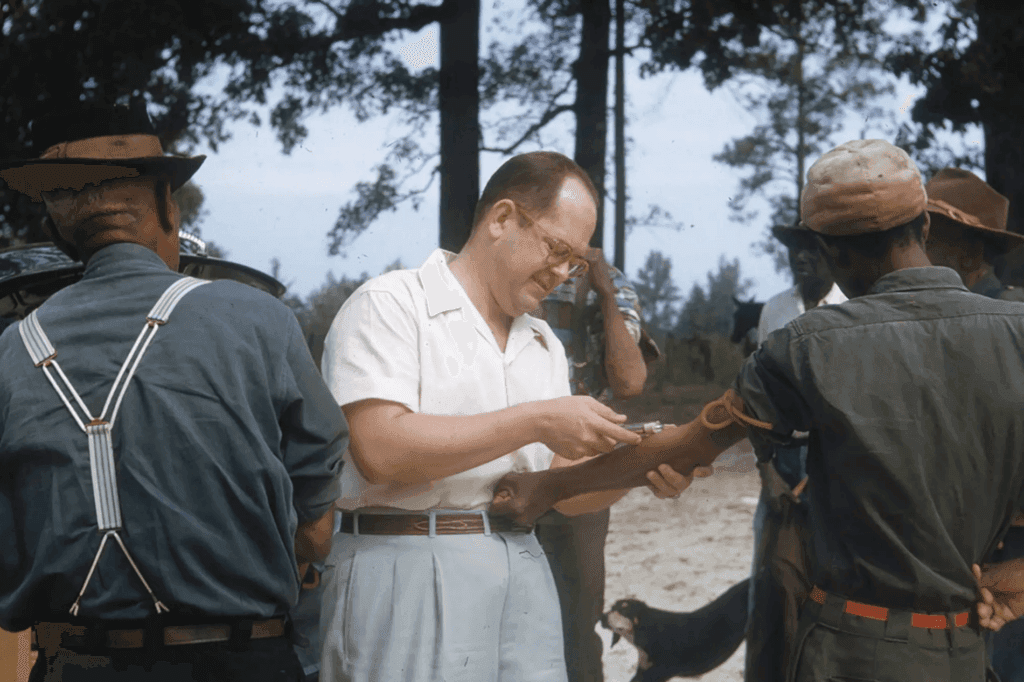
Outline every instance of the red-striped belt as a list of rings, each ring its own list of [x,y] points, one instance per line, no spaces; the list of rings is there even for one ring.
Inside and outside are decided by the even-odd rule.
[[[889,608],[875,606],[847,600],[844,609],[846,613],[881,621],[888,621]],[[911,625],[914,627],[932,629],[945,629],[949,627],[946,615],[939,615],[911,613]],[[827,594],[815,585],[810,594],[810,598],[819,604],[825,604]],[[958,627],[966,626],[969,622],[969,612],[962,612],[954,615],[954,624]]]

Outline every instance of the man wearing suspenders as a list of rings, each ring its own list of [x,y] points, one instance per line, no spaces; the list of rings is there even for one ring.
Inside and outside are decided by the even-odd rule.
[[[0,590],[0,627],[14,631],[31,626],[41,655],[32,676],[38,680],[297,680],[302,673],[288,637],[287,612],[298,596],[300,563],[322,558],[328,549],[346,426],[308,353],[293,313],[271,297],[232,281],[207,282],[177,275],[179,214],[170,194],[196,171],[204,158],[165,157],[141,102],[130,107],[87,106],[36,122],[32,137],[40,158],[2,163],[0,174],[9,187],[47,204],[46,226],[58,246],[86,264],[83,280],[62,290],[0,337]]]

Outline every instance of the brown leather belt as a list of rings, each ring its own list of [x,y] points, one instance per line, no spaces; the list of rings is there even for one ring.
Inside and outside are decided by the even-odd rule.
[[[391,535],[430,535],[430,514],[368,514],[343,511],[340,532],[354,534],[358,528],[358,534]],[[439,535],[446,534],[480,534],[486,531],[483,515],[479,513],[444,513],[434,515],[435,524],[434,533]],[[532,526],[524,526],[516,524],[506,517],[489,517],[489,528],[491,532],[529,533],[533,530]]]
[[[84,648],[88,646],[91,640],[89,627],[64,623],[42,622],[34,626],[33,631],[35,642],[40,649],[47,650]],[[163,628],[163,645],[168,646],[191,645],[231,641],[233,625],[224,623],[192,625],[171,625]],[[145,630],[141,628],[131,629],[107,629],[101,643],[108,649],[135,649],[144,647]],[[287,633],[284,618],[252,621],[251,639],[263,639],[283,637]]]
[[[881,621],[888,621],[889,609],[847,600],[844,609],[846,613]],[[946,615],[939,615],[911,613],[911,625],[918,628],[935,629],[946,629],[950,626]],[[825,604],[827,593],[814,585],[810,594],[810,598],[821,605]],[[968,625],[970,612],[962,612],[954,615],[954,622],[956,627],[962,627]]]

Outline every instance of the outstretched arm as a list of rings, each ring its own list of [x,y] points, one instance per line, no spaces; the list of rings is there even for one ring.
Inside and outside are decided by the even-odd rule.
[[[649,484],[647,473],[658,469],[659,464],[667,464],[684,476],[689,475],[695,466],[710,464],[720,453],[746,436],[748,424],[762,428],[771,428],[768,424],[751,419],[742,414],[742,402],[731,390],[721,398],[708,404],[697,419],[685,425],[663,431],[634,446],[625,446],[576,466],[526,474],[510,474],[499,481],[491,507],[492,514],[510,516],[520,523],[528,525],[558,502],[587,493],[632,488]]]

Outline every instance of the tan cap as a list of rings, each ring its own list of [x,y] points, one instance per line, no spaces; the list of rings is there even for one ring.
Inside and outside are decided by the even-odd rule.
[[[807,172],[807,181],[801,197],[801,223],[813,231],[832,236],[847,236],[884,231],[909,222],[926,210],[927,198],[920,173],[913,161],[903,150],[883,140],[855,140],[840,145],[819,158]]]

